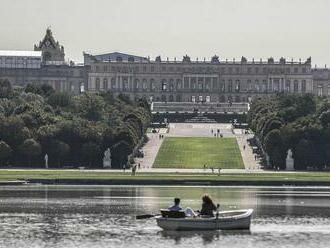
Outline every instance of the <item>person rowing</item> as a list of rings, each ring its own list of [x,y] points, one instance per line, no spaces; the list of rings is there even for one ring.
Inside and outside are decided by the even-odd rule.
[[[174,198],[174,205],[173,205],[167,209],[170,211],[181,211],[182,209],[180,206],[180,198]]]

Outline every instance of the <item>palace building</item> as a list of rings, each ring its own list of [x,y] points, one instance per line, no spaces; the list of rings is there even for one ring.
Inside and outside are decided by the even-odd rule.
[[[70,92],[77,94],[82,90],[87,82],[87,76],[88,70],[83,66],[78,66],[65,61],[64,47],[59,44],[54,38],[50,29],[47,29],[45,36],[39,44],[34,46],[34,51],[0,51],[0,79],[8,79],[12,85],[23,87],[30,83],[33,84],[47,84],[52,86],[56,90]]]
[[[275,60],[271,58],[264,60],[248,60],[243,56],[239,61],[234,60],[221,59],[217,56],[213,56],[210,60],[194,61],[187,55],[180,60],[162,60],[160,56],[152,60],[148,57],[138,56],[117,52],[94,55],[84,52],[84,63],[80,65],[65,61],[65,49],[54,37],[52,31],[48,28],[44,37],[38,44],[34,46],[34,51],[0,51],[0,78],[7,78],[13,85],[24,87],[29,83],[36,84],[49,84],[56,90],[78,94],[86,90],[90,92],[110,91],[115,94],[124,94],[133,99],[144,97],[153,102],[170,103],[168,102],[190,103],[231,103],[248,102],[255,97],[265,96],[279,92],[285,92],[295,94],[302,94],[311,93],[321,96],[330,96],[330,72],[327,68],[321,69],[316,68],[312,69],[311,58],[295,61],[282,58]]]
[[[243,56],[240,61],[220,60],[218,56],[213,56],[210,61],[192,61],[189,56],[185,55],[181,61],[163,61],[158,56],[154,61],[153,60],[116,53],[117,57],[111,60],[102,60],[100,55],[94,57],[94,62],[90,64],[91,67],[88,76],[88,91],[94,92],[103,91],[110,91],[114,93],[123,93],[133,98],[145,97],[156,102],[247,102],[257,96],[263,96],[280,92],[285,92],[298,94],[313,93],[313,74],[311,66],[311,57],[304,61],[288,61],[282,57],[278,62],[271,58],[266,61],[249,61]]]

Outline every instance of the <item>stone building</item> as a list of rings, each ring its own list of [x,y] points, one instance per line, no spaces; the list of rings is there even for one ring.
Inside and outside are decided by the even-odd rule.
[[[213,56],[210,61],[192,61],[189,56],[184,56],[181,61],[163,61],[158,56],[154,61],[131,58],[125,61],[120,58],[106,61],[95,57],[90,69],[88,76],[88,91],[94,92],[103,91],[110,91],[116,94],[123,93],[133,98],[145,97],[156,102],[248,102],[254,97],[259,96],[263,96],[280,92],[288,92],[298,94],[313,93],[313,75],[311,67],[311,59],[309,58],[305,61],[287,61],[282,57],[278,62],[271,58],[266,61],[249,61],[244,57],[239,61],[220,60],[217,56]]]
[[[330,96],[330,70],[327,68],[323,68],[325,69],[314,69],[312,70],[313,76],[313,93],[319,96]]]
[[[0,79],[7,79],[15,86],[21,86],[23,87],[30,83],[35,84],[47,84],[52,86],[55,90],[71,92],[77,94],[82,90],[87,82],[88,69],[84,66],[78,66],[71,63],[67,63],[65,60],[64,47],[59,44],[54,38],[50,29],[47,29],[46,34],[42,41],[39,42],[39,44],[34,46],[34,51],[0,51]]]
[[[42,41],[40,41],[38,45],[34,45],[34,51],[42,51],[43,60],[44,64],[49,65],[61,65],[65,64],[65,58],[64,47],[60,45],[58,41],[55,41],[51,30],[49,28],[46,30],[46,34]]]

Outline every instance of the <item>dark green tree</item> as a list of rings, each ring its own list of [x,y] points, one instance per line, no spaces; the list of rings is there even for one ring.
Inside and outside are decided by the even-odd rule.
[[[9,98],[11,97],[13,92],[11,84],[9,80],[7,79],[0,79],[0,98]]]
[[[38,142],[33,139],[26,139],[20,147],[20,150],[21,154],[27,158],[29,166],[31,166],[31,161],[38,156],[41,155],[41,146]]]
[[[1,165],[5,165],[8,161],[10,158],[12,154],[12,150],[10,146],[6,143],[4,141],[0,141],[0,161]]]

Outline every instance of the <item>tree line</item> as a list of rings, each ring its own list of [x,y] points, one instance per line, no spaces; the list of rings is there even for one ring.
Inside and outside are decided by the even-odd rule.
[[[250,127],[254,131],[262,146],[264,151],[268,154],[270,165],[274,168],[286,169],[286,160],[288,149],[292,150],[294,161],[294,168],[297,170],[316,169],[321,170],[330,166],[330,99],[314,96],[309,94],[301,96],[281,93],[270,97],[257,99],[252,102],[247,119]]]
[[[104,151],[109,147],[112,155],[112,166],[119,168],[123,165],[134,161],[127,161],[129,156],[135,152],[136,148],[145,137],[145,131],[150,123],[151,117],[150,109],[147,101],[143,99],[132,101],[125,95],[113,96],[110,92],[98,93],[85,93],[75,96],[68,93],[55,92],[50,85],[37,85],[29,84],[23,89],[13,89],[8,80],[0,80],[0,166],[9,165],[13,166],[36,167],[44,166],[44,157],[47,153],[49,166],[54,168],[83,166],[101,168]]]

